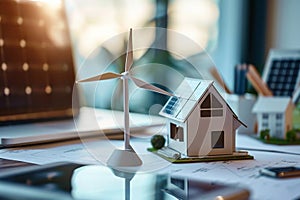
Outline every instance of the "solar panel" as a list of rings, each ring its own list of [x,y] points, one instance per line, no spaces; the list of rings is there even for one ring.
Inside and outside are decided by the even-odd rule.
[[[174,93],[176,96],[171,96],[165,105],[160,112],[160,115],[171,118],[175,118],[178,120],[184,121],[197,103],[199,102],[199,100],[203,95],[207,89],[213,82],[214,81],[206,80],[202,80],[185,77]]]
[[[178,105],[178,98],[174,96],[168,101],[168,102],[164,110],[165,113],[172,115],[174,114],[174,111]]]
[[[263,80],[264,80],[272,92],[274,96],[288,96],[292,97],[294,92],[299,85],[300,81],[300,51],[294,50],[271,50],[268,57],[264,70]]]
[[[62,0],[55,1],[2,0],[0,2],[0,121],[15,120],[21,120],[62,116],[72,114],[72,91],[75,78],[70,38],[68,31],[67,20]]]

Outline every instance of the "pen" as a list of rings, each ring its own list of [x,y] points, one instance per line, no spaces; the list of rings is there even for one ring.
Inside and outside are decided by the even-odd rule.
[[[263,96],[273,96],[272,92],[271,91],[265,83],[264,83],[259,74],[253,65],[250,64],[248,67],[248,71],[246,75],[247,79],[251,82],[252,85],[259,94]]]
[[[246,75],[248,70],[248,66],[245,64],[239,64],[238,66],[237,64],[234,70],[234,76],[235,74],[234,81],[234,93],[240,95],[244,95],[246,92],[247,86]]]
[[[216,67],[215,68],[214,66],[210,68],[210,72],[215,79],[219,84],[224,89],[226,93],[231,94],[232,94],[231,90],[229,89],[223,80]]]

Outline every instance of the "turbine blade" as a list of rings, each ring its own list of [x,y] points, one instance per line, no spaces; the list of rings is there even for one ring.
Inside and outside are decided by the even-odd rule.
[[[97,81],[111,79],[118,78],[122,76],[122,75],[110,72],[106,72],[108,73],[104,73],[96,76],[81,80],[75,82],[78,82],[76,83],[81,82],[88,82]]]
[[[138,87],[146,89],[152,91],[166,95],[170,96],[174,96],[175,95],[168,92],[153,85],[148,83],[136,78],[130,76],[130,78]]]
[[[132,29],[130,28],[129,38],[127,46],[126,60],[125,65],[125,71],[129,71],[133,63],[133,57],[132,46],[133,48],[132,39]]]

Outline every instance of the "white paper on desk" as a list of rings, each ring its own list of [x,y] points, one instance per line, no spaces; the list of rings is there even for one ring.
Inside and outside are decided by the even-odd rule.
[[[165,170],[166,172],[170,171],[175,174],[186,176],[202,180],[221,182],[227,184],[232,184],[246,187],[251,191],[250,200],[262,200],[260,199],[269,200],[295,199],[300,197],[300,178],[295,178],[280,180],[259,175],[259,170],[265,167],[290,166],[292,165],[300,167],[300,161],[299,156],[293,155],[277,154],[262,152],[249,152],[256,158],[253,160],[227,161],[221,162],[193,163],[176,165],[171,166]]]
[[[123,135],[122,131],[123,123],[123,112],[100,109],[89,108],[83,107],[80,111],[79,117],[72,119],[27,124],[4,126],[0,127],[0,131],[1,145],[9,147],[10,146],[24,145],[42,143],[58,141],[78,138],[93,137],[91,136],[103,137],[112,136],[121,138]],[[130,120],[131,132],[138,132],[150,128],[156,127],[160,128],[165,125],[165,119],[161,117],[157,116],[133,113],[130,113]]]
[[[238,135],[236,138],[236,147],[240,149],[253,149],[269,151],[280,151],[289,153],[293,154],[299,154],[300,156],[300,145],[278,145],[268,144],[264,143],[257,139],[252,136],[250,136],[242,134],[238,134]]]
[[[63,145],[48,144],[40,145],[15,148],[0,149],[0,157],[5,159],[16,160],[38,164],[46,164],[56,162],[73,162],[83,164],[89,164],[106,165],[106,162],[112,153],[116,148],[123,148],[123,141],[119,140],[110,141],[104,140],[98,140],[90,139],[90,141],[85,143],[80,143],[80,140],[76,143],[68,142],[62,143]],[[140,153],[139,155],[143,162],[143,165],[138,170],[143,173],[158,170],[172,164],[167,161],[146,150],[150,142],[145,143],[143,142],[134,142],[132,145],[135,150]]]

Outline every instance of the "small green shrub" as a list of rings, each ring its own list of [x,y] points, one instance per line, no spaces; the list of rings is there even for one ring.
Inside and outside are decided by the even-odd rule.
[[[260,133],[260,139],[265,140],[269,140],[270,138],[270,129],[264,129],[266,130],[261,130]]]
[[[287,130],[286,137],[287,141],[292,142],[296,141],[297,137],[296,132],[296,130],[289,130],[288,132]]]
[[[163,135],[154,135],[154,137],[153,135],[151,139],[151,143],[153,147],[153,148],[158,149],[162,149],[160,148],[164,147],[166,141]]]

